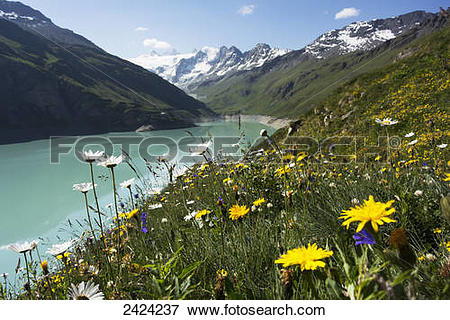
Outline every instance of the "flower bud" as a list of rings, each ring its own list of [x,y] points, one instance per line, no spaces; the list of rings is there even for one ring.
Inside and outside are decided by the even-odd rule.
[[[444,218],[450,223],[450,196],[445,196],[447,197],[443,197],[440,202],[441,208],[441,212]]]

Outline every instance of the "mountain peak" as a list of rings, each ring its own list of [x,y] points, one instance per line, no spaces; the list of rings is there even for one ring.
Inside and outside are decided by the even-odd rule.
[[[408,31],[424,23],[434,15],[423,11],[415,11],[400,16],[384,19],[375,19],[368,21],[359,21],[353,22],[346,26],[340,29],[334,29],[322,35],[309,45],[305,47],[306,53],[316,58],[321,59],[352,52],[358,50],[369,50],[374,48],[384,42],[392,39],[403,33]]]

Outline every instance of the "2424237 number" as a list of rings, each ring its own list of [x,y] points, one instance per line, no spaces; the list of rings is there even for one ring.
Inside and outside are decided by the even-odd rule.
[[[149,304],[151,305],[143,304],[136,304],[132,305],[128,304],[124,304],[124,311],[123,315],[128,316],[134,315],[141,316],[145,316],[149,315],[154,316],[175,315],[180,305],[162,304]]]

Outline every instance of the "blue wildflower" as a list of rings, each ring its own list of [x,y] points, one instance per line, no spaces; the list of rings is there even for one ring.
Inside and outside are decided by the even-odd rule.
[[[142,212],[141,217],[141,222],[142,226],[141,230],[143,233],[147,233],[148,231],[146,226],[147,224],[146,218],[147,220],[147,214],[146,212]]]
[[[359,232],[354,235],[353,236],[356,242],[355,245],[370,244],[375,244],[376,242],[372,235],[366,230],[363,227],[362,231]]]

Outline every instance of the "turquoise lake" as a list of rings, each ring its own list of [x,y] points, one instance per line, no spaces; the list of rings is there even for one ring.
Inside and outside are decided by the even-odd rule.
[[[46,249],[53,244],[72,239],[81,232],[77,219],[83,225],[86,214],[82,194],[72,190],[73,183],[90,182],[89,166],[76,159],[73,151],[60,157],[60,164],[50,164],[50,144],[48,139],[25,143],[0,145],[0,212],[1,216],[0,249],[0,273],[8,272],[10,280],[14,279],[14,269],[17,264],[18,255],[6,249],[8,244],[28,240],[41,239],[39,246],[40,255],[45,256]],[[197,127],[187,129],[195,136],[230,136],[239,137],[241,132],[245,134],[244,142],[252,143],[258,138],[261,129],[267,129],[270,134],[276,130],[256,122],[242,122],[240,131],[237,123],[221,121],[201,124]],[[166,186],[168,179],[164,171],[157,171],[158,177],[150,174],[143,160],[139,158],[137,147],[132,147],[130,154],[133,164],[145,179],[147,187],[150,183],[153,191]],[[107,214],[110,212],[104,207],[113,201],[109,171],[105,168],[95,165],[94,169],[101,209]],[[164,130],[138,134],[134,132],[126,133],[111,133],[103,136],[110,137],[139,135],[143,137],[162,136],[171,138],[176,141],[187,136],[186,129]],[[137,176],[128,165],[122,164],[117,167],[116,183],[118,187],[120,182]],[[152,154],[159,155],[165,152],[166,148],[156,146],[149,149]],[[118,192],[125,202],[129,196],[123,189]],[[94,206],[92,191],[89,195],[90,204]],[[137,178],[137,185],[143,187]]]

